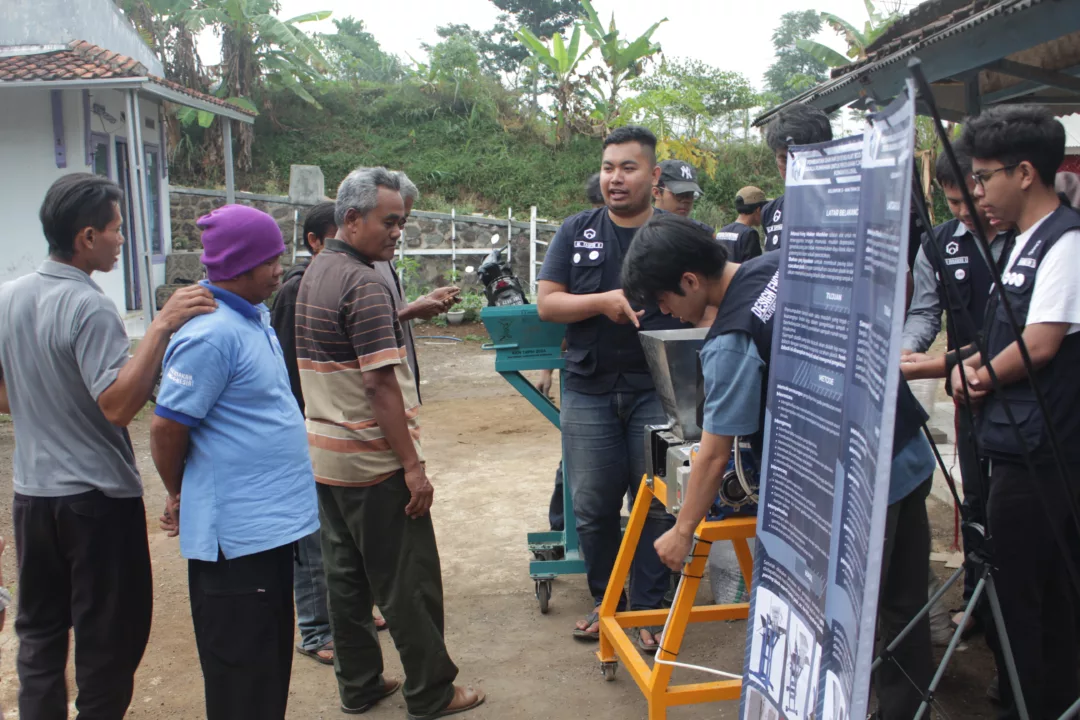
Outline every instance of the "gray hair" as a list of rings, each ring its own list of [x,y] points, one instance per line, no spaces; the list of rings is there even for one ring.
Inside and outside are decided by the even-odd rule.
[[[403,171],[394,171],[393,174],[398,178],[400,185],[400,189],[403,200],[412,200],[414,203],[419,197],[419,191],[417,187],[408,177]]]
[[[349,174],[339,186],[335,206],[335,222],[340,228],[344,225],[346,215],[350,209],[355,210],[363,217],[377,206],[378,188],[382,187],[401,193],[402,186],[397,175],[382,167],[360,167]]]

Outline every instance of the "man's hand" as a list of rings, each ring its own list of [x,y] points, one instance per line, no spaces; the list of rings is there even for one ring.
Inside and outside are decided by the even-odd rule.
[[[441,314],[446,311],[446,304],[429,295],[427,296],[421,296],[408,305],[408,319],[414,319],[429,320]]]
[[[989,390],[983,387],[975,368],[961,363],[953,368],[950,379],[953,398],[959,402],[967,404],[977,404],[988,394]],[[965,386],[960,373],[965,372],[967,388],[965,394]]]
[[[453,286],[448,286],[435,289],[426,296],[444,304],[446,310],[448,310],[455,304],[461,301],[460,294],[460,288]]]
[[[693,543],[693,533],[686,534],[677,526],[666,532],[654,542],[654,547],[662,562],[673,571],[678,571],[682,569],[691,551]]]
[[[180,494],[174,496],[170,494],[167,497],[164,511],[159,520],[161,530],[165,531],[168,537],[178,537],[179,530]]]
[[[633,323],[636,327],[640,327],[639,318],[644,315],[644,310],[635,311],[626,298],[622,290],[618,289],[601,294],[603,314],[614,322],[620,324]]]
[[[901,364],[914,363],[918,363],[925,362],[931,359],[931,356],[924,353],[920,353],[904,350],[901,355]]]
[[[414,469],[405,471],[405,482],[411,494],[411,499],[405,509],[406,514],[412,519],[416,519],[425,516],[432,505],[434,489],[426,474],[426,470],[424,464],[418,464]]]
[[[537,388],[542,394],[550,399],[552,397],[551,393],[553,382],[553,369],[543,369],[541,373],[540,377],[536,385]]]
[[[161,310],[155,317],[153,322],[160,325],[171,334],[177,330],[189,320],[196,316],[212,312],[216,309],[217,305],[211,292],[201,285],[194,284],[180,288],[170,297]]]

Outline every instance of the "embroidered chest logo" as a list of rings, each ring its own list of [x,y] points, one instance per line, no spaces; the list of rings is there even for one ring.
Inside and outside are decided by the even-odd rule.
[[[583,235],[587,240],[591,240],[595,238],[597,233],[595,229],[589,228],[584,231]]]
[[[946,246],[946,251],[948,255],[956,255],[959,250],[959,244],[955,241],[950,241]]]

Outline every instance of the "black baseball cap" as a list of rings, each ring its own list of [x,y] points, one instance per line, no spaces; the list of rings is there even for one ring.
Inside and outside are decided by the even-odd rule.
[[[661,171],[661,185],[677,195],[689,192],[694,192],[700,195],[702,191],[697,182],[697,170],[689,164],[679,160],[664,160],[660,163]]]

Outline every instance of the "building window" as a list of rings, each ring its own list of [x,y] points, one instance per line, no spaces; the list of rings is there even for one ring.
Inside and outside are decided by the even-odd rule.
[[[161,158],[160,148],[156,146],[147,144],[145,148],[145,171],[147,186],[146,190],[147,204],[147,215],[152,254],[157,255],[162,255],[163,236],[161,223],[162,203],[161,193],[162,185]]]
[[[92,172],[96,175],[108,178],[112,178],[110,158],[110,140],[108,135],[100,133],[91,133],[90,138],[91,150],[92,158],[91,162]]]

